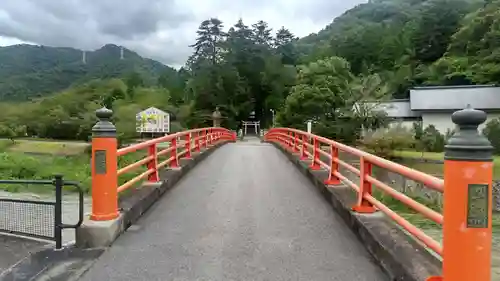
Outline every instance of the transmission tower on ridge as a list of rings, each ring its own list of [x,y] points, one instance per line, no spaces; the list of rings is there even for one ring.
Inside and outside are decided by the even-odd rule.
[[[124,49],[122,45],[120,48],[120,59],[123,60],[124,58]]]

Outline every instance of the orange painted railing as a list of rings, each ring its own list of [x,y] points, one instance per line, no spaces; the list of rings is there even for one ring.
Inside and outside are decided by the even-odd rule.
[[[401,165],[363,151],[326,138],[295,129],[285,128],[274,128],[265,134],[265,140],[276,143],[291,153],[296,153],[303,161],[310,161],[310,170],[326,169],[330,175],[324,182],[328,185],[348,185],[357,193],[357,202],[351,210],[362,213],[382,212],[403,228],[415,238],[443,257],[443,276],[429,277],[428,281],[446,280],[477,281],[490,281],[491,247],[491,220],[485,223],[480,218],[475,222],[468,218],[468,194],[471,186],[481,185],[492,194],[492,161],[482,158],[464,157],[464,151],[476,149],[480,153],[490,150],[487,142],[471,142],[472,146],[467,146],[463,139],[476,136],[482,141],[477,133],[474,134],[470,131],[477,119],[465,123],[463,131],[470,130],[466,133],[457,132],[457,145],[451,144],[450,150],[455,149],[454,154],[445,160],[444,180]],[[444,194],[444,215],[416,201],[376,178],[372,172],[374,166],[402,175],[412,180],[423,183],[426,187]],[[377,199],[372,192],[372,186],[398,200],[405,205],[438,224],[443,225],[443,246],[424,232]],[[340,159],[339,152],[359,160],[359,168]],[[341,167],[358,176],[360,183],[356,183],[346,175],[339,172]],[[492,213],[490,197],[490,206],[484,212]],[[489,200],[485,193],[483,200]],[[480,143],[482,147],[472,147]],[[473,223],[484,223],[478,226]]]
[[[372,213],[377,209],[383,212],[419,240],[438,254],[442,254],[442,248],[440,244],[395,212],[390,209],[372,195],[372,185],[405,204],[426,217],[439,224],[443,224],[443,215],[416,201],[375,178],[372,172],[375,166],[397,173],[419,182],[439,192],[443,192],[444,186],[443,180],[376,156],[352,147],[347,146],[329,139],[298,130],[285,128],[276,128],[270,130],[265,136],[266,140],[277,142],[290,151],[300,153],[302,159],[311,161],[310,169],[317,170],[323,168],[330,171],[326,184],[335,185],[343,182],[355,190],[358,196],[357,203],[353,208],[354,211],[364,213]],[[359,169],[340,159],[339,152],[344,152],[359,159]],[[339,167],[343,167],[361,178],[359,184],[355,183],[346,176],[340,173]],[[328,159],[327,163],[321,160],[321,156]],[[328,151],[323,150],[324,145],[328,147]]]
[[[93,127],[92,152],[92,212],[89,219],[96,221],[103,221],[112,220],[118,217],[118,194],[145,180],[149,182],[160,182],[159,170],[166,168],[174,169],[179,167],[179,158],[191,159],[193,152],[200,152],[205,149],[221,142],[236,140],[236,134],[224,128],[216,127],[195,129],[181,132],[157,138],[140,143],[117,149],[116,129],[110,120],[112,114],[110,110],[104,108],[96,112],[99,122]],[[147,150],[147,156],[122,168],[118,168],[118,157],[142,150]],[[133,172],[146,166],[145,171],[118,186],[119,176]],[[162,143],[166,148],[161,148]]]
[[[145,179],[149,182],[159,182],[159,176],[158,171],[164,167],[175,168],[179,167],[179,158],[191,159],[191,155],[193,151],[200,152],[201,149],[214,144],[222,140],[234,140],[234,134],[229,130],[222,128],[202,128],[185,131],[136,144],[116,150],[118,157],[141,150],[148,150],[148,156],[116,171],[118,176],[131,172],[145,165],[147,166],[147,170],[119,186],[117,189],[119,193],[126,190],[138,182]],[[167,143],[168,147],[161,150],[158,149],[158,144]],[[166,156],[169,157],[159,163],[159,158]]]

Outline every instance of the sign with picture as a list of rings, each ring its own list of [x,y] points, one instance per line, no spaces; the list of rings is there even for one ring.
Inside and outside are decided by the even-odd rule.
[[[170,129],[170,115],[167,113],[154,107],[151,107],[137,114],[136,115],[136,124],[137,132],[142,133],[169,133]]]

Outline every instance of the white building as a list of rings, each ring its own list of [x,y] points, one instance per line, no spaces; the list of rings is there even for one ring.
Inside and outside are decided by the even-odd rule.
[[[482,110],[487,113],[487,121],[480,126],[480,131],[489,120],[500,117],[500,87],[492,85],[475,85],[473,86],[448,86],[426,87],[417,87],[410,90],[410,99],[404,100],[395,100],[384,102],[377,104],[376,109],[384,110],[394,123],[398,123],[410,128],[414,122],[421,122],[424,128],[430,125],[434,125],[443,135],[449,130],[455,129],[455,125],[451,120],[451,114],[455,111],[466,108],[469,104],[472,108]]]

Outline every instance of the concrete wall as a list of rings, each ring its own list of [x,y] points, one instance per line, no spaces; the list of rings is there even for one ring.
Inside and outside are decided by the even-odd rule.
[[[455,129],[455,124],[451,120],[451,114],[454,112],[423,112],[422,117],[423,127],[425,128],[430,125],[434,125],[438,129],[440,133],[445,134],[448,129],[453,130]],[[487,121],[481,125],[480,125],[479,129],[481,132],[486,123],[493,119],[500,117],[500,113],[496,112],[489,112],[487,116]]]

